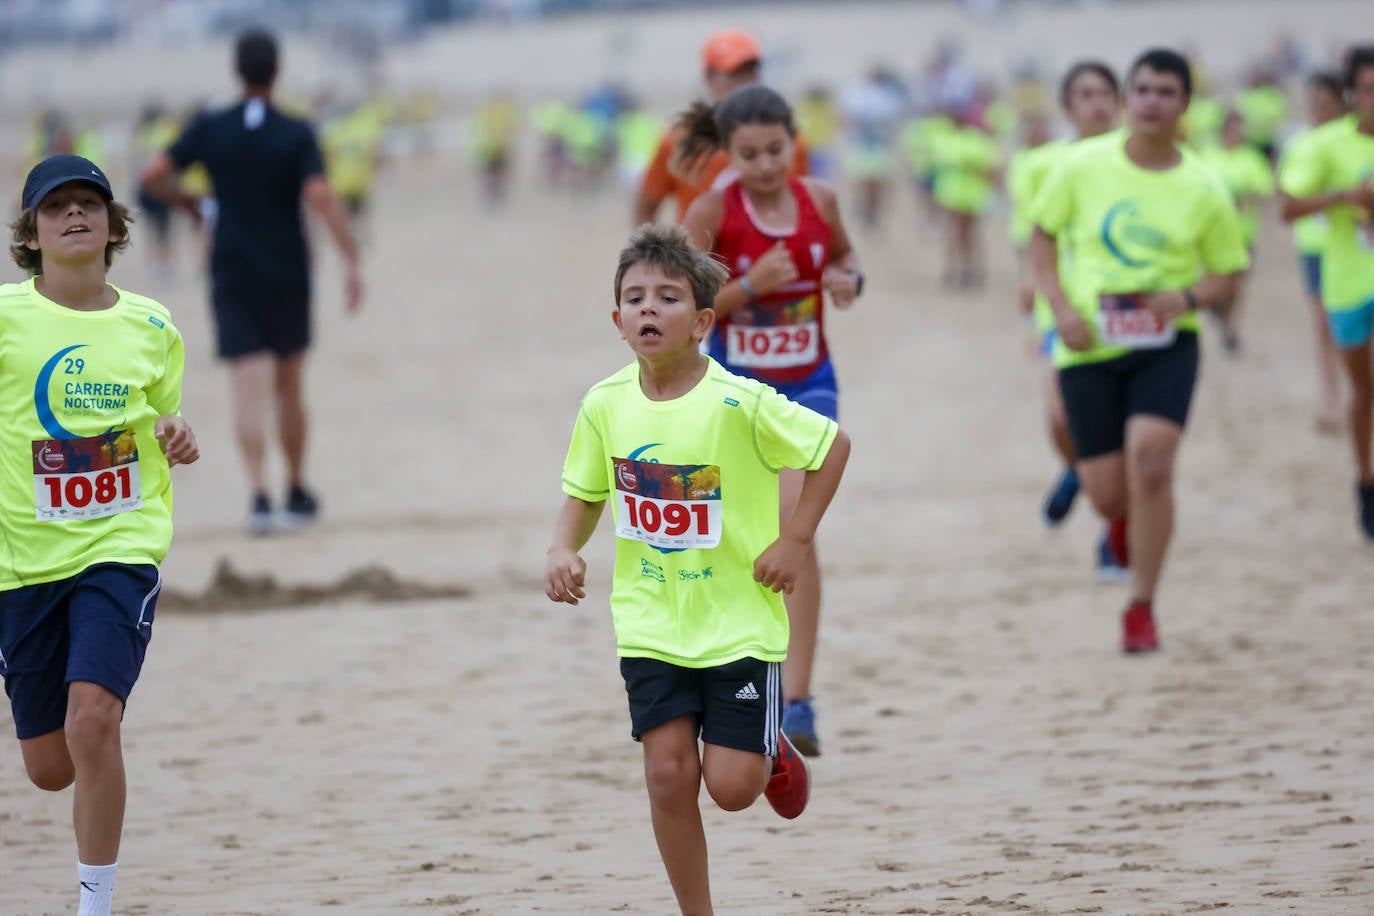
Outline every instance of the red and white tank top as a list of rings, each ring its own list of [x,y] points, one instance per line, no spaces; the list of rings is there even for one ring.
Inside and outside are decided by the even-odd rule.
[[[740,182],[732,182],[724,191],[724,210],[714,250],[730,270],[732,280],[746,273],[754,263],[781,240],[785,244],[798,271],[797,279],[733,311],[715,325],[710,346],[711,356],[732,371],[773,384],[797,382],[809,377],[829,356],[824,335],[822,273],[829,258],[832,230],[820,213],[804,183],[794,176],[787,179],[797,205],[797,222],[791,234],[777,235],[760,227]]]

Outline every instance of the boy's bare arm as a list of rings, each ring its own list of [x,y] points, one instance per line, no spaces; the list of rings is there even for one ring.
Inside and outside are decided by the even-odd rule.
[[[545,583],[546,595],[553,601],[577,605],[579,599],[585,597],[584,589],[586,565],[578,553],[593,534],[605,506],[605,501],[590,502],[569,496],[561,509],[555,525],[552,543],[547,552]]]
[[[839,429],[821,468],[806,473],[796,508],[783,526],[779,538],[755,560],[755,580],[777,592],[792,593],[802,563],[812,546],[819,523],[838,488],[851,448],[850,438]]]

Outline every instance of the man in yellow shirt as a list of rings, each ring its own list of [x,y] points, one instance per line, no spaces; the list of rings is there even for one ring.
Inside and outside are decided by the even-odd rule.
[[[1371,439],[1374,434],[1374,368],[1371,364],[1371,338],[1374,334],[1374,45],[1355,48],[1348,59],[1347,86],[1354,103],[1353,113],[1314,130],[1301,157],[1286,161],[1280,177],[1283,219],[1290,221],[1316,213],[1325,213],[1329,224],[1321,264],[1321,292],[1335,342],[1340,351],[1352,390],[1348,418],[1358,475],[1356,490],[1360,524],[1367,538],[1374,539],[1374,464],[1371,460]]]
[[[1132,571],[1133,596],[1123,615],[1122,651],[1139,652],[1159,648],[1152,604],[1173,528],[1173,462],[1187,418],[1199,363],[1199,308],[1216,308],[1235,296],[1237,274],[1249,267],[1234,205],[1210,169],[1175,139],[1192,90],[1188,61],[1172,50],[1156,49],[1144,53],[1129,70],[1126,95],[1128,129],[1078,143],[1062,157],[1032,206],[1033,233],[1029,249],[1037,284],[1053,310],[1058,337],[1053,353],[1079,463],[1079,478],[1098,512],[1111,521],[1114,552]],[[1072,265],[1060,265],[1058,246],[1069,245],[1074,254]]]

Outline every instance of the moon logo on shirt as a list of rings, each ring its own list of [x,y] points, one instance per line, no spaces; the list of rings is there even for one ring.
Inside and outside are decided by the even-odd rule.
[[[1129,200],[1123,200],[1113,205],[1108,211],[1103,220],[1100,236],[1102,242],[1110,254],[1125,266],[1132,268],[1140,268],[1148,266],[1148,262],[1133,259],[1126,255],[1121,246],[1115,224],[1123,218],[1130,219],[1137,216],[1138,212],[1133,202]]]
[[[87,345],[73,345],[57,352],[44,364],[37,377],[34,392],[34,402],[39,421],[49,436],[57,440],[74,440],[80,437],[66,429],[57,421],[49,399],[49,392],[52,376],[60,361],[70,353]]]

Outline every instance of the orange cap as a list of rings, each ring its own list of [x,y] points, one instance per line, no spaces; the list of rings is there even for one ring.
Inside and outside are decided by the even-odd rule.
[[[751,35],[741,30],[732,29],[718,32],[710,36],[703,45],[702,50],[703,65],[706,69],[727,73],[733,72],[748,63],[760,61],[762,56],[760,47]]]

